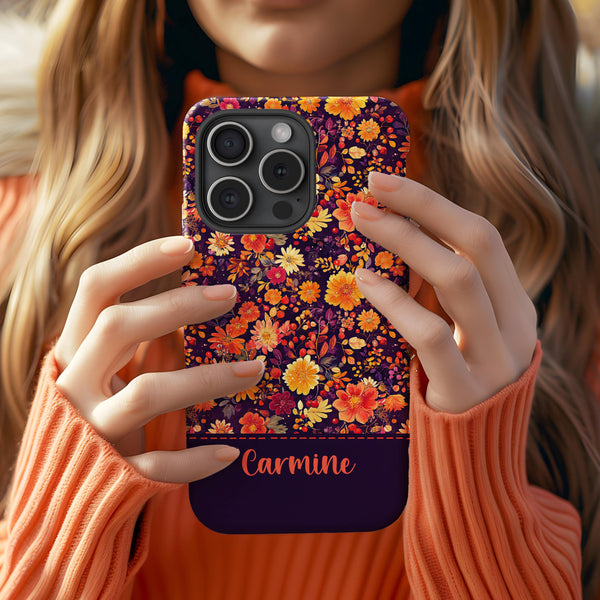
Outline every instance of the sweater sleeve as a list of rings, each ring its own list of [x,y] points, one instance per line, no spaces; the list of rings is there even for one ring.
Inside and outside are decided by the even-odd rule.
[[[170,491],[179,485],[155,482],[142,476],[105,440],[82,417],[56,387],[58,368],[52,351],[44,360],[12,480],[7,513],[0,523],[0,599],[51,598],[119,598],[144,560],[147,553],[149,531],[147,503],[158,493]]]
[[[536,375],[540,365],[542,351],[538,342],[531,365],[519,379],[489,399],[461,414],[453,414],[431,409],[424,400],[427,378],[416,360],[411,375],[409,474],[409,495],[404,514],[405,524],[404,545],[407,571],[413,599],[445,598],[507,600],[517,598],[527,598],[543,600],[581,598],[581,523],[576,509],[567,501],[543,489],[529,484],[526,475],[525,452],[529,417]]]

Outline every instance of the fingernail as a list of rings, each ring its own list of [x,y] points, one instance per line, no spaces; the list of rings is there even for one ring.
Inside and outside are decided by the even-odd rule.
[[[220,301],[229,300],[235,297],[237,293],[235,286],[228,284],[218,285],[203,288],[202,293],[205,299],[213,301]]]
[[[160,252],[168,256],[182,256],[191,251],[193,247],[193,243],[191,239],[180,236],[173,236],[162,243],[160,247]]]
[[[263,373],[265,366],[263,362],[259,360],[249,361],[235,362],[231,363],[231,367],[234,374],[238,377],[253,377]]]
[[[378,275],[367,269],[362,268],[358,268],[355,272],[355,277],[359,284],[372,285],[379,283],[379,279]]]
[[[375,171],[370,171],[368,179],[369,187],[373,186],[383,191],[394,191],[400,188],[403,182],[403,178],[397,175],[387,174]]]
[[[385,212],[372,205],[362,202],[353,202],[351,208],[354,214],[360,218],[371,221],[375,221],[381,219],[385,214]]]
[[[237,448],[229,446],[221,446],[214,450],[214,457],[218,460],[222,462],[231,462],[235,460],[240,454],[240,450]]]

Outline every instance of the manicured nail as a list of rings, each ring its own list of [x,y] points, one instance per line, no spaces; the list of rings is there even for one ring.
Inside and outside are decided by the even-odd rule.
[[[375,285],[379,283],[380,279],[378,275],[367,269],[362,268],[358,268],[355,272],[355,277],[358,282],[360,288],[360,284],[371,285]]]
[[[173,236],[162,243],[160,247],[161,253],[172,257],[185,255],[193,249],[193,243],[191,239],[180,236]]]
[[[383,191],[394,191],[400,188],[403,182],[403,178],[397,175],[387,174],[375,171],[370,171],[368,179],[369,187],[373,186]]]
[[[205,299],[213,301],[220,301],[229,300],[235,297],[237,293],[235,286],[228,284],[218,285],[207,287],[202,288],[202,293]]]
[[[240,450],[237,448],[229,446],[221,446],[214,450],[214,457],[218,460],[222,462],[231,462],[235,460],[240,454]]]
[[[355,216],[357,216],[360,218],[371,221],[375,221],[381,219],[385,214],[385,212],[372,205],[362,202],[353,202],[351,206],[351,210]]]
[[[247,361],[235,362],[231,363],[231,367],[234,374],[238,377],[254,377],[260,374],[261,376],[264,371],[265,366],[263,362],[259,360],[255,360],[251,361]]]

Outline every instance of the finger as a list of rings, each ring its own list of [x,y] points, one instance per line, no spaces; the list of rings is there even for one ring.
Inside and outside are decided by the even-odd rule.
[[[116,443],[127,434],[142,427],[158,415],[190,406],[207,402],[245,390],[257,384],[264,371],[264,363],[259,360],[228,363],[220,363],[195,367],[178,371],[142,374],[134,379],[118,393],[97,405],[90,416],[90,421],[106,440]]]
[[[515,309],[519,307],[529,310],[529,300],[521,284],[499,233],[486,219],[451,202],[436,192],[417,182],[408,179],[373,172],[369,173],[369,186],[377,200],[395,212],[414,220],[451,247],[459,254],[467,257],[478,269],[492,303],[500,330],[510,329],[515,320]]]
[[[138,301],[110,306],[102,311],[92,329],[67,367],[63,375],[71,382],[70,386],[84,388],[88,396],[107,398],[111,396],[110,378],[131,359],[137,345],[143,341],[155,339],[186,325],[210,320],[230,310],[235,303],[236,293],[235,287],[229,284],[208,287],[196,286],[175,289]]]
[[[221,470],[231,464],[239,455],[239,449],[226,445],[216,444],[176,451],[154,451],[134,456],[126,457],[127,461],[139,472],[147,478],[157,481],[177,483],[187,483],[205,478]]]
[[[449,250],[427,235],[411,222],[406,219],[364,203],[355,202],[352,206],[352,218],[358,229],[379,244],[396,254],[435,288],[440,304],[456,325],[455,337],[468,362],[470,358],[484,357],[493,361],[505,359],[505,345],[499,330],[492,305],[479,273],[473,263]]]
[[[172,272],[189,262],[193,254],[193,242],[178,235],[151,241],[136,247],[117,257],[92,266],[83,273],[62,334],[56,346],[55,356],[61,370],[65,368],[93,326],[102,310],[118,301],[121,295],[150,281]]]
[[[427,310],[394,283],[366,269],[356,269],[356,281],[362,293],[392,324],[415,350],[430,381],[428,389],[428,399],[430,393],[429,386],[440,400],[439,407],[452,412],[459,412],[474,404],[477,394],[464,359],[454,340],[452,330],[442,318]]]

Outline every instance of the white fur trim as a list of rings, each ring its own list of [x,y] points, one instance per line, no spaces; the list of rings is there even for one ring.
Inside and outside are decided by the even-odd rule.
[[[36,88],[36,80],[41,50],[44,42],[44,31],[41,25],[16,15],[0,13],[0,177],[29,173],[38,142],[38,126]]]

